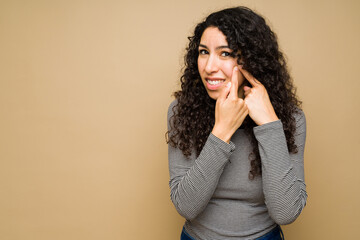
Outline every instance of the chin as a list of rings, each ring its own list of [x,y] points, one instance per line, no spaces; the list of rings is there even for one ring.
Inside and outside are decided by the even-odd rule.
[[[216,92],[208,92],[210,91],[207,92],[210,98],[216,101],[218,98],[220,93]]]

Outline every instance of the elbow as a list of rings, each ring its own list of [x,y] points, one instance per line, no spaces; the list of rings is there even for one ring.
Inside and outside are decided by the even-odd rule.
[[[288,216],[282,216],[284,215],[278,216],[271,216],[274,221],[279,225],[286,225],[290,224],[295,221],[299,214],[298,215]]]
[[[179,211],[177,208],[178,213],[187,220],[191,221],[192,220],[196,218],[197,216],[198,215],[191,212]]]
[[[179,214],[187,220],[192,220],[196,218],[198,214],[194,211],[191,211],[191,209],[187,207],[180,205],[182,204],[177,204],[177,203],[173,201],[173,205],[174,203],[175,208]]]
[[[179,214],[187,220],[191,220],[195,219],[198,215],[198,212],[194,208],[193,206],[189,206],[185,203],[177,198],[177,197],[173,195],[172,194],[171,199],[175,208]]]
[[[290,224],[295,221],[300,214],[301,212],[301,210],[297,211],[293,211],[284,209],[283,210],[274,212],[272,214],[270,211],[270,217],[279,225],[286,225]]]
[[[286,225],[290,224],[296,220],[302,211],[306,204],[306,199],[302,198],[301,200],[293,205],[289,205],[288,207],[284,207],[283,204],[273,208],[273,211],[268,210],[271,217],[277,224],[282,225]]]
[[[204,209],[206,206],[207,201],[204,201],[204,198],[200,196],[196,196],[196,194],[192,191],[188,192],[183,189],[182,187],[177,184],[172,184],[174,185],[170,185],[171,187],[170,197],[173,204],[179,214],[187,220],[192,220],[196,218]]]

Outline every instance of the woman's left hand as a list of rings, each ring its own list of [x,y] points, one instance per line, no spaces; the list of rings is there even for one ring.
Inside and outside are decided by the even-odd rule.
[[[257,125],[262,125],[274,121],[278,120],[277,116],[272,105],[266,89],[259,81],[252,76],[249,72],[245,70],[240,66],[239,68],[244,77],[248,80],[252,87],[244,86],[245,103],[247,106],[249,111],[249,115],[252,119]]]

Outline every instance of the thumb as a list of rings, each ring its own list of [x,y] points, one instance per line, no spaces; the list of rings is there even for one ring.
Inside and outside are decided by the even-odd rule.
[[[243,90],[244,88],[244,96],[246,97],[251,91],[251,87],[245,86],[244,86]]]

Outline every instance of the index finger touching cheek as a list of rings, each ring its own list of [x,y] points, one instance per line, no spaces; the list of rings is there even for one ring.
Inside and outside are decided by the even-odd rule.
[[[238,80],[240,76],[239,68],[236,65],[233,69],[231,80],[231,88],[229,96],[233,98],[237,98],[238,96],[238,86],[239,88]]]
[[[252,76],[252,74],[251,74],[246,70],[241,67],[243,66],[240,66],[239,69],[240,71],[253,87],[255,87],[261,84],[257,79]]]

